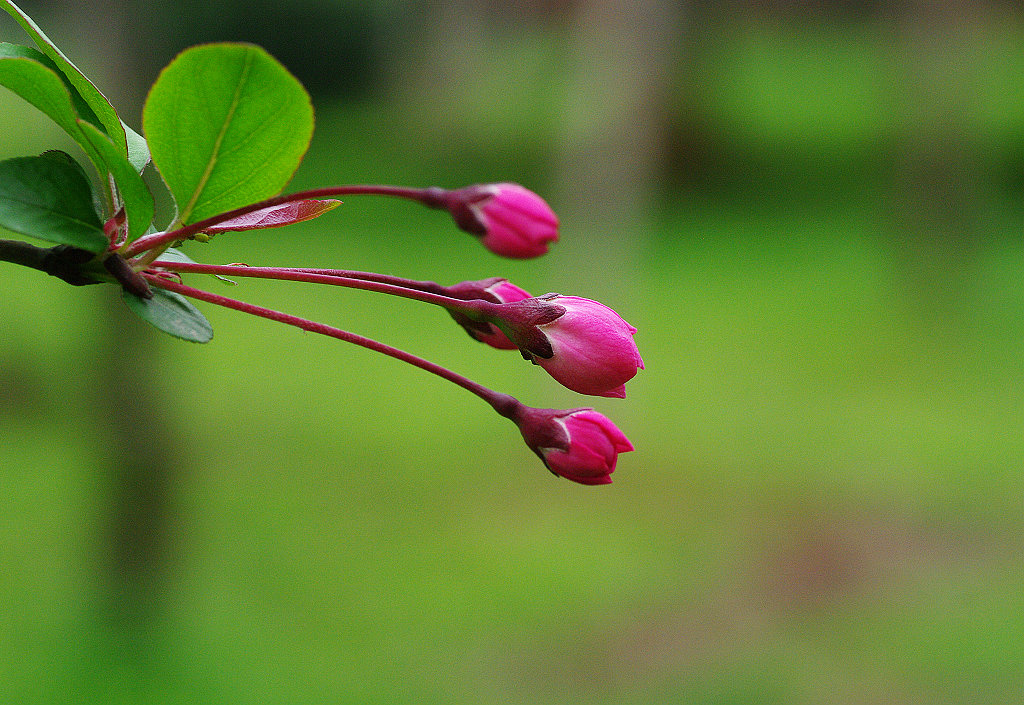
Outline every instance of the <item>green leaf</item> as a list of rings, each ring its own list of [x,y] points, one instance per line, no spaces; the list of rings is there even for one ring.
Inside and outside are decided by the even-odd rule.
[[[82,168],[68,155],[62,152],[48,152],[40,156],[15,158],[0,162],[0,226],[19,233],[47,241],[76,247],[96,253],[102,253],[108,248],[109,242],[94,208],[90,183]]]
[[[49,58],[34,48],[0,42],[0,83],[45,113],[67,132],[83,149],[96,166],[98,171],[103,172],[103,165],[89,142],[79,129],[77,123],[79,119],[101,128],[101,124],[93,111],[74,87]],[[137,172],[141,173],[149,162],[149,152],[145,140],[128,126],[123,126],[127,137],[128,159]]]
[[[128,149],[124,127],[116,112],[109,102],[97,88],[56,46],[40,29],[29,16],[10,0],[0,0],[0,5],[16,20],[35,42],[40,50],[46,55],[66,78],[93,112],[99,124],[122,153],[127,157]],[[79,117],[88,118],[84,114]]]
[[[198,263],[180,250],[175,248],[168,248],[159,256],[159,260],[196,264]]]
[[[203,343],[209,342],[213,336],[212,326],[202,313],[189,301],[179,294],[154,287],[152,299],[141,298],[122,289],[122,297],[130,309],[141,318],[163,332],[190,342]]]
[[[169,248],[161,254],[156,262],[159,266],[159,262],[177,262],[195,264],[199,264],[179,249]],[[225,283],[237,286],[237,282],[221,275],[217,274],[207,275],[211,276]]]
[[[313,128],[313,109],[304,87],[280,64],[259,46],[235,44],[211,44],[184,50],[163,70],[147,97],[143,113],[143,123],[152,158],[176,200],[181,223],[193,222],[276,195],[292,177],[309,145]]]
[[[154,215],[154,203],[152,195],[138,172],[99,129],[88,123],[80,120],[78,127],[91,146],[100,156],[106,168],[113,176],[123,200],[129,228],[129,242],[143,235],[151,223]]]
[[[77,116],[97,126],[101,125],[96,115],[67,78],[49,57],[32,47],[0,42],[0,55],[32,59],[40,63],[50,70],[61,79],[70,95]]]
[[[122,124],[126,136],[128,155],[128,160],[140,175],[150,161],[151,157],[146,140],[140,135],[126,125]]]
[[[15,93],[47,115],[80,144],[85,152],[101,172],[101,161],[98,154],[78,127],[79,112],[74,105],[74,96],[60,76],[46,64],[51,62],[42,54],[32,48],[0,42],[0,84]],[[83,102],[80,107],[91,113],[90,109]]]

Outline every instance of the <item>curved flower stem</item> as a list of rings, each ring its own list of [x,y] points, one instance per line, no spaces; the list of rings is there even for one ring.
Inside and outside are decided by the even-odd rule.
[[[297,201],[347,195],[380,195],[398,197],[416,201],[433,208],[445,208],[447,191],[438,187],[414,188],[384,185],[347,185],[313,189],[275,197],[225,212],[200,221],[171,230],[140,237],[128,246],[123,254],[127,257],[135,256],[145,251],[167,246],[174,242],[188,237],[220,223],[263,209]]]
[[[447,296],[449,295],[447,288],[432,281],[416,280],[409,279],[371,272],[348,270],[313,268],[287,268],[292,271],[305,273],[364,280],[391,284],[410,289]]]
[[[309,271],[272,267],[255,267],[228,265],[214,265],[157,260],[153,265],[170,271],[189,273],[197,273],[239,277],[249,277],[328,284],[394,295],[436,305],[474,317],[479,317],[500,305],[482,300],[461,300],[422,290],[374,280],[316,273]]]
[[[154,286],[185,296],[296,327],[306,331],[317,333],[360,346],[410,364],[456,384],[484,400],[501,415],[510,418],[521,405],[514,397],[492,390],[446,368],[412,354],[366,337],[324,324],[208,292],[162,278],[145,272],[144,277]]]

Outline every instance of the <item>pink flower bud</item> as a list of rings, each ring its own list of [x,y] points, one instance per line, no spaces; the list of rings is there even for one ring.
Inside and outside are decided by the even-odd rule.
[[[629,440],[608,418],[592,409],[560,410],[522,407],[514,418],[527,444],[542,460],[552,473],[579,483],[589,485],[607,484],[612,482],[610,475],[615,470],[618,454],[635,450]]]
[[[476,185],[448,192],[445,197],[445,204],[460,228],[482,238],[483,245],[493,253],[509,258],[524,259],[540,256],[547,252],[549,243],[558,240],[558,218],[545,201],[535,193],[517,184],[509,183],[494,184]]]
[[[446,293],[451,297],[466,300],[480,299],[496,303],[507,303],[532,298],[529,293],[505,279],[499,278],[486,279],[486,280],[462,282],[447,288]],[[476,321],[461,313],[450,311],[451,316],[475,339],[497,349],[513,350],[517,348],[495,324],[484,321]]]
[[[534,301],[563,309],[564,313],[550,320],[538,319],[533,328],[524,330],[516,337],[526,357],[542,367],[556,380],[571,390],[584,394],[608,397],[625,398],[624,384],[643,368],[643,362],[633,338],[636,329],[627,323],[612,309],[598,302],[574,296],[547,295]],[[544,340],[537,341],[534,331],[539,331]]]

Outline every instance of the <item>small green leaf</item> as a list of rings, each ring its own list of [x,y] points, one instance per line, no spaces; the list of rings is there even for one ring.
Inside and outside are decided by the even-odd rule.
[[[194,222],[277,194],[292,177],[310,143],[313,126],[313,109],[304,87],[280,64],[259,46],[235,44],[211,44],[184,50],[163,70],[147,97],[143,113],[143,122],[152,158],[176,200],[181,223]]]
[[[122,123],[126,136],[128,155],[127,153],[128,160],[138,173],[142,173],[151,160],[151,157],[146,140],[140,135],[129,127]]]
[[[171,262],[177,262],[197,264],[198,263],[180,250],[175,248],[167,248],[159,257],[160,260]]]
[[[141,298],[129,292],[122,290],[122,297],[130,309],[141,318],[160,330],[171,335],[190,342],[203,343],[209,342],[213,336],[212,326],[202,313],[187,299],[179,294],[154,287],[152,299]]]
[[[35,49],[0,42],[0,84],[21,97],[52,119],[76,141],[101,171],[101,161],[98,154],[79,129],[78,122],[80,114],[74,105],[74,96],[62,78],[52,69],[46,65],[50,60]],[[92,113],[83,102],[79,107]]]
[[[99,129],[88,123],[80,120],[78,127],[91,146],[100,156],[106,168],[113,176],[123,200],[129,227],[129,242],[143,235],[151,223],[154,213],[154,203],[151,193],[138,172]]]
[[[101,126],[99,119],[67,78],[50,58],[33,47],[11,44],[4,42],[0,44],[0,53],[6,56],[32,59],[40,63],[51,71],[61,79],[70,95],[77,116],[97,126]]]
[[[29,16],[10,0],[0,0],[0,5],[16,20],[35,42],[40,50],[49,58],[66,78],[94,113],[99,124],[122,153],[127,157],[128,151],[124,127],[116,112],[107,99],[96,87],[55,45],[40,29]],[[79,117],[88,118],[84,114]]]
[[[102,253],[108,248],[109,242],[94,208],[90,183],[82,168],[68,155],[62,152],[48,152],[40,156],[15,158],[0,162],[0,226],[19,233],[51,242],[73,246],[96,253]]]
[[[199,264],[179,249],[169,248],[161,254],[154,264],[158,266],[162,262],[178,262],[182,263]],[[206,276],[211,276],[221,281],[231,285],[237,285],[237,282],[221,275],[216,274]]]

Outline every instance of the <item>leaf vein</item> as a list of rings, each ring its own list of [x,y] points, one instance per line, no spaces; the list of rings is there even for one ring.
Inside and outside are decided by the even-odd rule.
[[[241,96],[253,62],[253,51],[246,51],[241,75],[236,85],[229,108],[216,139],[209,159],[202,175],[186,207],[179,217],[183,222],[187,222],[189,216],[196,205],[212,174],[220,155],[220,150],[235,113],[241,100]]]
[[[264,152],[265,158],[250,169],[245,175],[217,194],[212,196],[208,196],[207,200],[212,202],[225,197],[237,190],[246,186],[253,175],[261,171],[264,166],[277,160],[278,156],[289,149],[290,145],[280,141],[272,151]],[[272,123],[283,113],[287,112],[293,105],[287,101],[282,101],[275,112],[267,116],[258,127],[230,149],[225,151],[222,155],[226,156],[243,147],[258,136],[260,131],[268,124]]]

